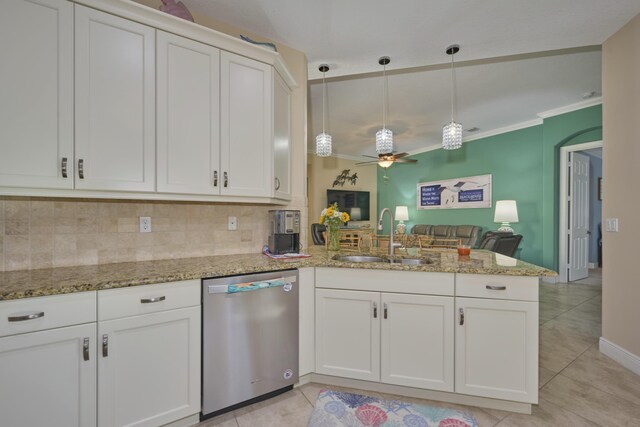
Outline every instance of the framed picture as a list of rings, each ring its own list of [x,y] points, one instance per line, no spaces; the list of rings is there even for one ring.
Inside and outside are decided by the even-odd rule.
[[[597,195],[598,201],[602,201],[602,177],[598,177],[597,191]]]
[[[459,178],[428,182],[424,182],[417,184],[417,209],[421,210],[434,209],[480,208],[491,208],[491,186],[492,174],[485,175]]]

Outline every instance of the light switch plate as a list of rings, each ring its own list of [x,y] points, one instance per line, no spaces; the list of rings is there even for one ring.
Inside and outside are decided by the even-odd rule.
[[[608,232],[618,232],[619,230],[618,218],[606,218],[605,225],[605,231]]]
[[[237,230],[237,217],[231,216],[229,216],[228,219],[228,230]]]
[[[151,232],[151,217],[139,217],[139,232],[144,233]]]

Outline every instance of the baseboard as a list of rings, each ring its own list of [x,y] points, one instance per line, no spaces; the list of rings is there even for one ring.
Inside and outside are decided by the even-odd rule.
[[[162,427],[190,427],[199,424],[200,420],[199,414],[196,414],[189,416],[165,425]]]
[[[312,382],[321,384],[332,385],[370,391],[445,402],[500,410],[525,414],[531,414],[532,404],[482,397],[472,396],[455,393],[413,388],[404,386],[399,386],[368,381],[350,379],[313,373],[312,376]]]
[[[304,385],[312,382],[312,374],[310,373],[299,377],[299,379],[298,383],[294,385],[294,388],[300,387]]]
[[[559,282],[559,276],[543,276],[542,279],[542,281],[546,283],[555,284]]]
[[[597,263],[595,263],[589,262],[588,264],[588,268],[590,269],[594,269],[597,268]]]
[[[640,375],[640,357],[609,341],[602,337],[600,337],[599,344],[599,349],[601,353],[607,356],[638,375]]]

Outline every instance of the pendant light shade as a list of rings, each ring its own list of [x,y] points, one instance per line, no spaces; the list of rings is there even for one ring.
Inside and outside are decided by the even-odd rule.
[[[387,78],[386,73],[386,67],[390,62],[390,58],[386,56],[379,58],[379,64],[383,66],[383,127],[376,134],[376,151],[378,155],[385,154],[393,154],[393,134],[391,130],[386,128],[386,121],[388,98]]]
[[[329,70],[329,66],[325,64],[321,64],[319,69],[323,74],[323,102],[322,115],[323,123],[322,132],[316,136],[316,154],[320,157],[326,157],[331,156],[332,152],[332,136],[325,132],[326,106],[326,90],[325,73]]]
[[[460,49],[459,45],[452,45],[446,48],[446,53],[451,56],[451,122],[443,127],[443,131],[442,148],[446,150],[453,150],[461,148],[462,144],[462,125],[454,121],[455,105],[454,101],[455,99],[455,86],[454,63],[454,56]]]

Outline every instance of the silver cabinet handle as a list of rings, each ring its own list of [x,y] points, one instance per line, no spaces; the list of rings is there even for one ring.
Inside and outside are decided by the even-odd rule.
[[[79,159],[78,162],[78,174],[80,179],[84,179],[84,161],[83,159]]]
[[[8,321],[11,322],[15,322],[31,320],[44,317],[45,313],[41,311],[42,312],[34,312],[22,315],[18,315],[8,316]]]
[[[223,175],[224,177],[224,184],[223,184],[226,189],[228,186],[229,179],[228,178],[228,173],[226,172],[225,171]]]
[[[105,333],[102,337],[102,356],[104,357],[108,357],[108,335],[106,334]]]
[[[83,357],[84,361],[89,361],[90,357],[89,352],[90,339],[87,337],[85,337],[83,341]]]
[[[280,182],[279,178],[276,177],[275,180],[276,185],[275,189],[276,191],[279,190],[280,186]]]
[[[68,165],[68,161],[67,157],[63,157],[61,161],[61,174],[63,178],[68,178],[68,170],[67,172]]]
[[[160,302],[166,300],[166,297],[164,296],[160,296],[158,297],[148,298],[144,298],[139,301],[143,304]]]
[[[218,172],[216,169],[213,174],[213,186],[216,187],[218,186]]]
[[[383,318],[386,319],[388,318],[388,307],[386,303],[384,303],[383,306]]]
[[[502,285],[503,286],[491,285],[486,285],[486,289],[491,290],[506,290],[506,286]]]
[[[376,318],[377,318],[377,303],[374,302],[373,305],[373,317]]]
[[[463,308],[459,308],[459,325],[464,325],[465,318],[464,315],[464,310]]]

